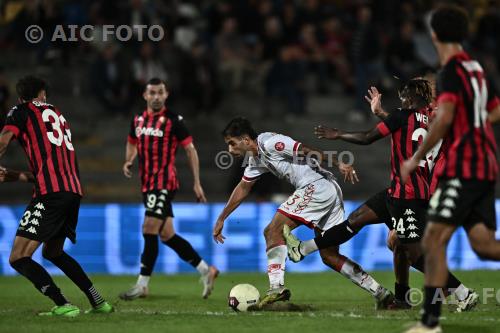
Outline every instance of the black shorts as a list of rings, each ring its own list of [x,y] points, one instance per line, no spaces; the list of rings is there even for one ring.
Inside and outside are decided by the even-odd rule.
[[[41,242],[46,242],[53,239],[64,238],[69,238],[73,244],[76,242],[76,229],[78,218],[81,196],[77,194],[69,192],[56,192],[33,198],[23,214],[16,235],[22,237]]]
[[[431,199],[428,214],[428,219],[433,222],[444,223],[464,227],[467,231],[476,224],[481,223],[485,224],[488,229],[496,230],[495,195],[495,183],[490,181],[469,180],[465,180],[457,178],[450,179],[442,178],[439,182],[438,188]]]
[[[391,215],[392,227],[396,232],[399,240],[404,244],[420,242],[422,238],[425,228],[427,219],[426,216],[429,200],[417,199],[401,199],[389,197],[388,200],[388,209]]]
[[[151,190],[153,191],[143,192],[143,200],[146,210],[145,215],[163,220],[165,220],[169,217],[174,217],[172,206],[172,201],[175,196],[175,191],[159,190]]]
[[[388,190],[384,189],[373,196],[369,199],[363,204],[370,208],[377,215],[381,222],[385,223],[389,229],[393,230],[393,224],[391,220],[391,216],[388,207]]]

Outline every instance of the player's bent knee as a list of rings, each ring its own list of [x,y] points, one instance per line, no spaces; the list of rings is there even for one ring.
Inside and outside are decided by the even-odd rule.
[[[61,256],[63,253],[63,249],[49,249],[48,247],[44,246],[42,250],[42,257],[50,261],[52,259]]]

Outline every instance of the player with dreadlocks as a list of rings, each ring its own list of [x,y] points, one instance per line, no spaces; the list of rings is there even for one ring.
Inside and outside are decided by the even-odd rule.
[[[425,214],[431,194],[430,183],[430,161],[435,160],[431,151],[426,160],[422,160],[418,168],[406,184],[402,184],[399,171],[400,165],[407,157],[411,157],[426,136],[432,111],[433,94],[431,84],[427,79],[416,78],[410,80],[399,89],[398,94],[401,101],[401,107],[386,116],[371,131],[351,132],[321,126],[315,127],[315,133],[318,137],[333,140],[341,140],[355,144],[368,145],[391,134],[392,140],[391,171],[391,185],[372,197],[350,214],[346,221],[330,229],[321,236],[303,242],[299,240],[285,227],[284,232],[290,259],[295,262],[302,260],[306,255],[328,246],[339,245],[349,240],[366,225],[384,223],[397,234],[397,239],[389,246],[394,253],[394,266],[396,278],[395,287],[395,300],[390,309],[405,309],[411,306],[407,298],[409,288],[409,265],[421,271],[424,269],[424,260],[420,245],[420,241],[425,228]],[[477,294],[465,287],[453,274],[449,273],[447,287],[458,298],[458,311],[470,310],[477,302]],[[381,94],[373,86],[366,98],[375,114],[384,113],[381,104]]]

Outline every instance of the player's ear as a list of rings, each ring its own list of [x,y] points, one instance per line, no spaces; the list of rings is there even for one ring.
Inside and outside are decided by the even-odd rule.
[[[47,95],[45,90],[41,90],[38,95],[37,98],[43,101],[44,102],[46,102],[47,98]]]
[[[147,100],[147,91],[145,90],[142,95],[144,100],[148,101]]]

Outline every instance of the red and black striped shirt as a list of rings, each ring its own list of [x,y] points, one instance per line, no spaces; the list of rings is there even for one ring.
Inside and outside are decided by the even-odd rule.
[[[35,186],[34,197],[56,192],[70,192],[82,195],[82,191],[77,160],[71,137],[71,133],[68,122],[54,105],[34,101],[20,104],[9,111],[3,131],[11,131],[18,140],[25,151],[29,160],[31,170],[35,178]]]
[[[400,199],[421,199],[430,200],[429,179],[429,170],[427,165],[427,161],[423,160],[415,172],[411,174],[409,181],[403,186],[401,182],[400,169],[400,165],[406,160],[412,157],[425,138],[429,124],[429,118],[432,110],[429,106],[419,110],[411,109],[399,109],[395,111],[388,117],[377,125],[378,130],[384,137],[392,133],[391,144],[391,185],[389,189],[389,196]]]
[[[500,104],[499,100],[493,88],[489,83],[480,64],[475,60],[471,59],[467,53],[461,52],[450,59],[438,75],[437,81],[438,103],[449,102],[455,104],[455,114],[453,124],[443,140],[448,148],[445,152],[446,156],[444,169],[440,175],[441,177],[483,180],[490,181],[496,180],[498,169],[496,154],[497,147],[492,127],[488,119],[488,113]]]
[[[139,161],[139,167],[142,186],[142,192],[165,189],[169,191],[178,189],[179,187],[175,165],[175,156],[179,144],[184,147],[190,144],[193,140],[181,116],[171,112],[164,107],[161,111],[154,113],[146,110],[141,114],[135,116],[132,121],[130,131],[128,138],[128,142],[137,146]]]

